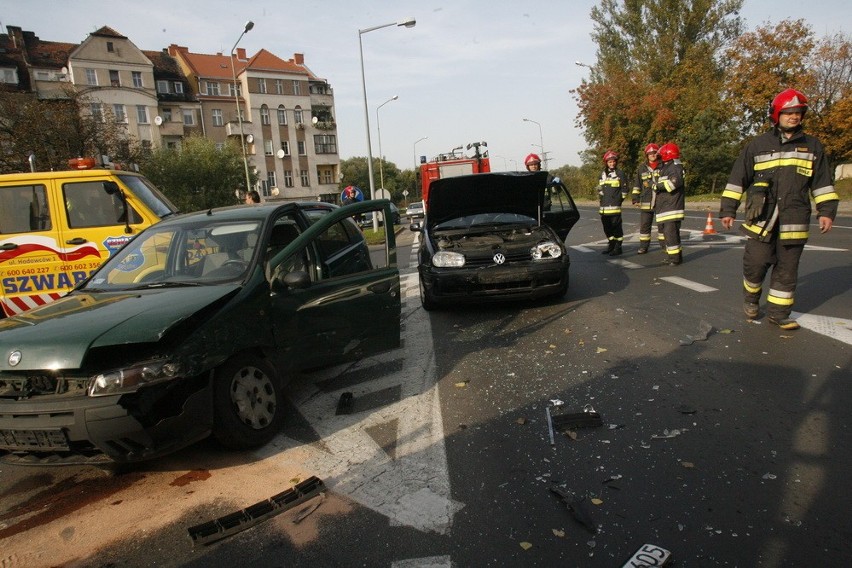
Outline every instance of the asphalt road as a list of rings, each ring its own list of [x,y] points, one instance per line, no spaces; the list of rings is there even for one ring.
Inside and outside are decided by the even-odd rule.
[[[804,329],[786,333],[761,318],[749,324],[741,313],[741,240],[734,231],[705,234],[706,212],[694,210],[684,224],[684,265],[664,267],[658,246],[646,255],[636,255],[636,211],[627,211],[625,255],[613,258],[598,254],[606,246],[595,209],[583,207],[583,217],[571,234],[571,288],[564,299],[541,303],[467,307],[427,313],[421,309],[410,259],[412,232],[398,234],[403,281],[403,348],[355,364],[298,376],[291,387],[292,415],[281,436],[259,453],[232,454],[204,442],[177,455],[131,469],[106,469],[84,466],[53,468],[0,465],[0,565],[5,566],[510,566],[620,566],[644,543],[670,549],[677,566],[848,566],[852,560],[852,498],[848,495],[852,358],[852,217],[839,217],[830,234],[813,236],[803,256],[795,311]],[[322,478],[327,491],[319,497],[209,546],[191,540],[187,528],[255,504],[311,476]],[[547,411],[555,415],[595,410],[602,425],[555,431],[551,444]],[[353,414],[334,415],[342,392],[354,394]],[[552,488],[571,496],[589,526],[580,523]]]

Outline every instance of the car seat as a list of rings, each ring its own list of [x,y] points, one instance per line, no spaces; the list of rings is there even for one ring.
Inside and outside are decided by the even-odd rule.
[[[282,223],[274,226],[271,233],[267,250],[266,259],[270,259],[292,242],[298,237],[300,233],[297,227],[291,223]]]

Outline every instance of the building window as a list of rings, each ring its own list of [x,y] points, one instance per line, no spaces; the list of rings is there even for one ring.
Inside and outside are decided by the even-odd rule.
[[[267,185],[270,189],[274,187],[276,187],[276,175],[274,171],[271,171],[267,173]]]
[[[336,143],[336,135],[315,135],[314,138],[315,154],[337,154]]]
[[[93,120],[97,122],[103,122],[104,120],[103,115],[102,108],[100,103],[90,103],[90,110]]]
[[[119,71],[115,70],[109,70],[110,84],[114,87],[120,87],[121,85]]]
[[[219,151],[223,151],[225,148],[225,143],[223,142],[217,142],[215,145],[216,150]]]
[[[275,79],[276,94],[281,95],[285,94],[284,93],[284,85],[283,80],[279,79]]]
[[[302,187],[310,187],[309,173],[308,170],[300,170],[300,179]]]
[[[264,154],[267,156],[272,156],[273,154],[273,142],[274,141],[266,139],[268,140],[264,140]]]
[[[278,122],[279,125],[286,126],[287,122],[286,110],[284,106],[279,106],[277,110]]]
[[[221,109],[212,109],[212,121],[214,126],[223,126],[224,124],[223,113]]]
[[[220,92],[219,83],[214,81],[206,81],[206,94],[209,96],[219,96]]]
[[[285,156],[290,156],[290,148],[289,141],[285,140],[284,140],[282,141],[281,142],[281,148],[283,151]]]
[[[107,42],[106,43],[107,51],[111,53],[114,53],[115,51],[113,42],[109,41]]]
[[[113,104],[113,111],[115,118],[116,123],[127,123],[127,118],[124,104]]]
[[[299,124],[303,124],[304,120],[303,119],[303,111],[298,106],[294,111],[294,121],[297,125]]]
[[[194,116],[195,116],[194,110],[190,109],[183,109],[182,112],[183,118],[183,122],[185,126],[195,126],[195,120]]]
[[[149,124],[148,109],[145,105],[137,105],[136,109],[137,113],[137,120],[139,124]]]
[[[284,183],[285,187],[290,188],[294,187],[293,174],[291,170],[284,170]]]
[[[297,141],[298,151],[299,156],[303,156],[307,155],[306,147],[306,143],[303,141]]]
[[[162,110],[162,115],[164,122],[170,122],[173,120],[172,115],[172,109],[168,107],[164,107]]]
[[[329,168],[318,168],[318,177],[321,184],[329,184],[333,183],[333,170]]]
[[[267,92],[266,80],[263,78],[259,78],[258,81],[258,87],[259,93],[264,94],[268,93]]]
[[[271,125],[270,118],[269,110],[266,105],[262,105],[260,109],[260,116],[262,125]]]
[[[296,95],[301,95],[301,83],[297,80],[293,80],[292,84],[293,86],[293,94]]]
[[[175,82],[173,83],[174,87],[174,92],[178,94],[183,94],[184,92],[184,88],[183,83],[179,82]]]
[[[156,83],[156,89],[158,93],[167,93],[169,92],[168,81],[162,80],[158,80]]]
[[[143,88],[142,72],[132,71],[132,83],[135,88]]]
[[[18,84],[16,69],[2,69],[0,72],[0,82],[8,84]]]
[[[229,84],[229,94],[232,98],[233,97],[241,96],[241,86],[240,82],[235,84]]]
[[[98,86],[97,74],[95,69],[86,69],[86,81],[88,85]]]

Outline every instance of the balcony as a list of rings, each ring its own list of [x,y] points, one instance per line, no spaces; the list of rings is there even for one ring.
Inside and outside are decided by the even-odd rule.
[[[240,136],[241,132],[239,122],[235,121],[232,121],[225,124],[227,136]],[[252,128],[252,123],[247,121],[242,121],[242,134],[245,136],[251,135],[255,135]]]
[[[184,129],[184,125],[182,122],[172,121],[164,121],[159,127],[161,137],[162,136],[182,136],[185,134]]]

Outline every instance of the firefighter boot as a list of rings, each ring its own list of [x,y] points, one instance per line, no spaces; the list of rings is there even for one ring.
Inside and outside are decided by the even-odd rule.
[[[645,242],[640,243],[640,246],[637,252],[639,254],[645,254],[648,252],[649,248],[649,242],[645,241]]]
[[[602,252],[601,254],[605,255],[609,255],[613,250],[615,246],[615,241],[613,240],[609,240],[607,249],[603,251]]]
[[[759,314],[759,305],[756,303],[748,301],[744,301],[744,312],[748,319],[756,319]]]
[[[800,328],[800,324],[795,320],[788,317],[774,317],[770,316],[768,320],[779,327],[784,330],[796,330]]]
[[[622,254],[622,242],[620,241],[615,241],[615,242],[614,246],[609,254],[609,256],[618,256]]]
[[[676,255],[672,255],[669,261],[669,264],[674,265],[678,265],[682,264],[682,253],[677,253]]]

